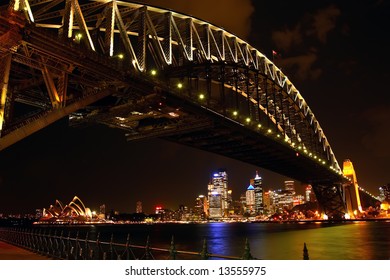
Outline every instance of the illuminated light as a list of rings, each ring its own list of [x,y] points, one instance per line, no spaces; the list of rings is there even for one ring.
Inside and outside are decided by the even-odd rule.
[[[200,100],[202,100],[206,97],[205,96],[204,94],[200,94],[199,97]]]
[[[312,153],[310,151],[309,156],[312,156]]]
[[[118,58],[121,59],[125,58],[124,57],[124,55],[122,54],[118,54]]]
[[[299,155],[299,153],[297,151],[296,154],[297,158]]]
[[[322,161],[322,164],[326,164],[326,162],[324,161]]]
[[[345,219],[350,219],[351,218],[349,214],[348,213],[344,213],[346,214],[344,215]]]
[[[168,114],[173,117],[179,117],[179,114],[178,114],[174,112],[169,112]]]
[[[280,138],[281,137],[280,134],[277,134],[277,137]]]
[[[300,146],[298,146],[298,149],[301,150],[303,148]]]
[[[235,110],[233,113],[234,116],[237,116],[238,114],[237,110],[236,112]]]
[[[181,89],[182,87],[183,89],[183,84],[182,83],[178,83],[177,86],[177,88]]]
[[[157,74],[157,71],[153,69],[152,71],[151,69],[151,75],[154,76]]]
[[[322,216],[323,220],[328,220],[328,216],[325,214],[323,214],[323,218]]]
[[[258,124],[258,128],[261,128],[263,126],[260,124]]]
[[[81,40],[83,36],[81,33],[77,33],[75,37],[77,40]]]
[[[267,132],[269,133],[272,133],[272,130],[270,129],[269,128]]]
[[[248,123],[252,120],[249,118],[250,117],[246,118],[246,122]]]

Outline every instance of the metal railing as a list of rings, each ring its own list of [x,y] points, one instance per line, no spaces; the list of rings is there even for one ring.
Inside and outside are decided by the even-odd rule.
[[[62,230],[59,236],[56,231],[52,234],[52,230],[47,230],[28,228],[0,228],[0,240],[11,244],[54,259],[75,260],[138,260],[169,259],[174,260],[180,257],[180,259],[229,259],[234,260],[251,259],[255,259],[251,254],[248,240],[246,239],[242,257],[228,256],[210,253],[207,246],[207,240],[204,238],[202,248],[200,252],[176,250],[176,245],[173,236],[169,248],[161,248],[151,247],[149,235],[145,245],[135,245],[130,243],[130,234],[128,234],[125,243],[119,243],[114,241],[114,236],[112,233],[109,241],[102,241],[100,237],[100,233],[97,234],[96,240],[89,239],[87,231],[85,237],[81,238],[78,231],[75,236],[71,237],[71,231],[65,237]]]

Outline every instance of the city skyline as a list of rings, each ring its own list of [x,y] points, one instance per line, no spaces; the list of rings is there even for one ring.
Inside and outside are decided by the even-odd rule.
[[[387,81],[390,74],[384,59],[380,58],[387,52],[388,40],[384,24],[389,12],[388,3],[381,1],[351,2],[337,3],[333,1],[304,1],[299,4],[286,1],[275,1],[268,3],[246,0],[242,1],[226,1],[220,13],[210,13],[213,9],[205,9],[205,1],[188,2],[184,4],[179,1],[145,1],[193,15],[221,26],[243,38],[271,58],[273,49],[278,53],[274,62],[286,72],[305,98],[315,113],[325,131],[340,165],[344,159],[351,159],[356,169],[358,184],[376,195],[379,187],[389,183],[388,167],[389,151],[389,100],[387,96]],[[139,142],[126,142],[123,132],[100,126],[93,126],[85,128],[69,128],[63,121],[37,133],[1,152],[0,157],[0,212],[9,212],[33,210],[39,205],[48,205],[56,196],[67,200],[77,194],[85,198],[88,205],[107,205],[108,210],[116,205],[119,210],[134,207],[129,201],[133,199],[144,201],[144,209],[149,208],[161,201],[167,201],[168,206],[178,199],[170,199],[167,194],[176,194],[188,202],[204,188],[203,182],[208,175],[207,170],[223,167],[230,171],[233,191],[237,193],[246,178],[256,170],[260,170],[265,184],[276,186],[288,178],[273,173],[252,165],[156,139]],[[217,1],[209,6],[221,4]]]

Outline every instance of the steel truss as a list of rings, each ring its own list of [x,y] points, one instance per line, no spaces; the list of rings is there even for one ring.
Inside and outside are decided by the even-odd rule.
[[[168,136],[177,133],[209,126],[214,123],[213,118],[218,117],[279,142],[290,150],[313,162],[317,169],[330,169],[333,178],[342,179],[341,170],[328,141],[314,114],[300,93],[286,75],[263,54],[243,40],[221,28],[193,17],[159,8],[118,0],[10,0],[6,6],[0,7],[0,77],[1,88],[0,117],[0,150],[5,148],[47,125],[109,95],[118,97],[107,114],[100,111],[98,115],[88,113],[76,119],[99,122],[128,130],[129,139],[148,137]],[[148,133],[142,123],[148,123],[149,119],[153,120],[153,133]],[[149,96],[160,96],[163,102],[157,102]],[[197,116],[206,112],[212,112],[204,118]],[[115,107],[132,109],[120,112]],[[21,103],[26,106],[20,110]]]

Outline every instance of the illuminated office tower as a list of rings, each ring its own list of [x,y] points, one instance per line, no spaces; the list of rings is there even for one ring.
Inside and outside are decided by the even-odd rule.
[[[380,196],[380,201],[385,201],[390,202],[390,184],[389,184],[379,187],[379,191],[380,193],[379,198]]]
[[[292,181],[286,181],[284,182],[285,186],[285,190],[294,192],[295,194],[295,182],[291,180]]]
[[[251,185],[248,186],[246,193],[246,202],[247,212],[249,213],[253,213],[255,210],[255,188]]]
[[[310,199],[312,191],[312,188],[309,184],[307,187],[306,185],[305,192],[305,200],[306,202],[310,202]]]
[[[217,192],[212,192],[209,197],[209,218],[212,219],[220,219],[223,217],[222,206],[222,199],[221,195]]]
[[[106,213],[106,208],[105,204],[101,204],[103,205],[100,205],[100,210],[99,214],[101,214],[105,215]]]
[[[258,214],[263,214],[264,212],[263,193],[262,182],[262,178],[258,175],[258,171],[256,171],[256,175],[253,181],[254,190],[255,196],[255,212]]]
[[[141,201],[137,201],[136,206],[136,213],[143,213],[142,204],[142,202]]]
[[[221,216],[227,216],[229,208],[228,201],[228,179],[227,174],[225,170],[219,170],[218,172],[214,173],[211,179],[211,183],[209,185],[208,196],[209,194],[209,210],[210,218],[213,218],[214,212],[216,216],[214,218],[217,218],[218,213],[221,212]],[[216,208],[220,207],[220,211]]]
[[[207,211],[207,201],[205,196],[204,195],[200,195],[196,198],[194,211],[196,215],[200,216],[204,216],[204,215]]]

